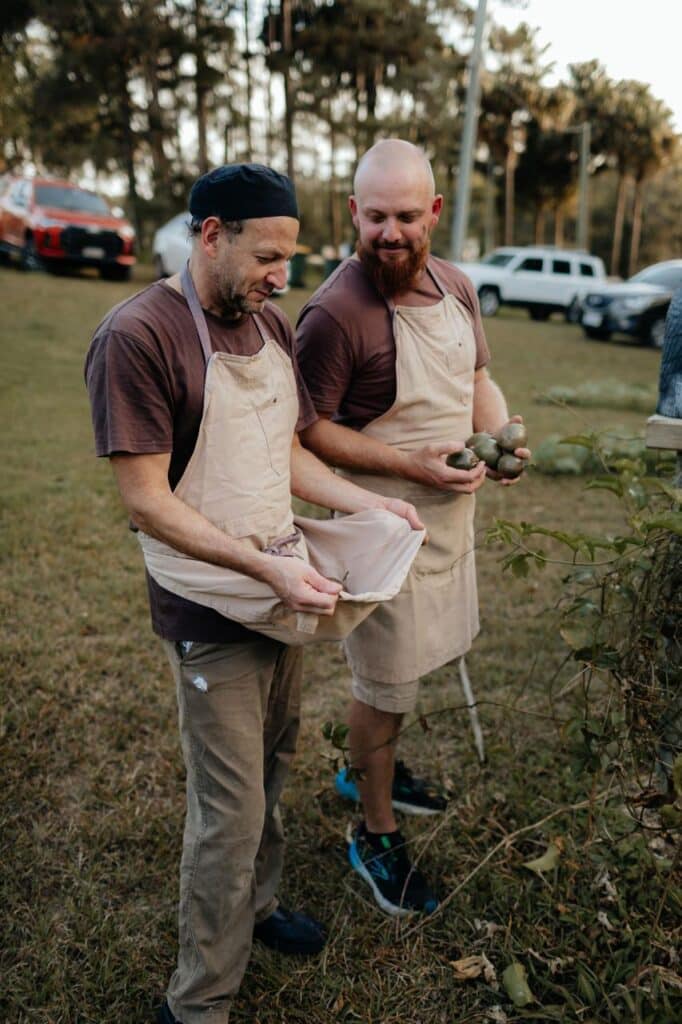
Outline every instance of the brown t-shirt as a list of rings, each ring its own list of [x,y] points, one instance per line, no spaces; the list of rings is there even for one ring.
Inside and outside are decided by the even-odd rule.
[[[390,314],[385,301],[376,290],[359,260],[352,257],[343,262],[313,295],[300,314],[297,327],[297,349],[299,366],[317,411],[321,416],[333,418],[344,425],[358,430],[388,410],[396,399],[396,354]],[[476,341],[476,369],[485,366],[490,359],[475,288],[464,274],[447,261],[431,256],[428,262],[447,292],[455,296],[470,316]],[[429,273],[425,273],[415,290],[400,296],[399,304],[418,306],[431,305],[443,297]]]
[[[169,482],[172,489],[178,484],[195,446],[202,415],[205,363],[197,331],[184,296],[160,281],[113,308],[96,329],[86,359],[85,374],[91,405],[97,455],[170,453]],[[167,592],[147,575],[153,630],[166,639],[213,643],[244,642],[255,639],[257,635],[216,612]],[[240,355],[254,355],[263,344],[252,315],[231,324],[205,310],[212,349]],[[308,392],[295,363],[293,332],[284,314],[272,303],[267,303],[259,317],[267,337],[272,337],[293,360],[299,391],[299,418],[296,430],[302,430],[317,418]]]

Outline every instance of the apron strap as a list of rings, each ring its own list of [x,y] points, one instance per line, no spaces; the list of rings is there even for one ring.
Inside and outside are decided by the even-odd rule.
[[[200,342],[205,362],[207,365],[213,353],[206,317],[200,303],[190,271],[188,261],[184,266],[181,272],[180,279],[181,286],[195,324]],[[259,318],[256,314],[252,314],[257,331],[264,345],[267,343],[266,331]]]

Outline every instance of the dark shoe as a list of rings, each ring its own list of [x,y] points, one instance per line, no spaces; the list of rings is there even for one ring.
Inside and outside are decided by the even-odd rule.
[[[407,853],[405,840],[400,831],[369,837],[363,822],[351,835],[348,850],[349,860],[355,871],[370,885],[376,902],[382,910],[392,916],[403,916],[411,912],[431,913],[438,907],[438,900],[421,873],[412,866]]]
[[[413,815],[431,815],[444,811],[447,804],[445,797],[438,792],[437,788],[426,780],[416,778],[402,760],[397,760],[395,766],[395,771],[392,789],[392,805],[394,809]],[[343,768],[337,774],[335,780],[335,788],[340,795],[355,802],[360,802],[360,796],[355,780],[347,778],[347,769]]]
[[[280,905],[269,917],[254,926],[253,937],[267,946],[284,954],[305,955],[318,954],[323,948],[326,941],[326,932],[323,925],[301,912],[290,911]]]
[[[182,1024],[182,1022],[175,1018],[168,1005],[167,1001],[164,1001],[159,1011],[157,1019],[158,1024]]]

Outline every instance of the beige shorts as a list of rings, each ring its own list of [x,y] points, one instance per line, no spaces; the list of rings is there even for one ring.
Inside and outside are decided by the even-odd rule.
[[[378,710],[398,714],[404,714],[412,711],[416,708],[419,685],[419,679],[398,683],[389,683],[372,680],[353,672],[352,676],[351,689],[353,695],[357,700]]]

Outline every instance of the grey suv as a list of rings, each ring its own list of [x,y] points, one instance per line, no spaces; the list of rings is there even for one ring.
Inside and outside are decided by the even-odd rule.
[[[644,269],[624,283],[610,284],[589,291],[583,301],[580,319],[585,335],[591,339],[608,340],[613,333],[621,333],[634,337],[642,344],[658,348],[663,346],[665,320],[673,293],[682,286],[682,258],[658,263]]]

